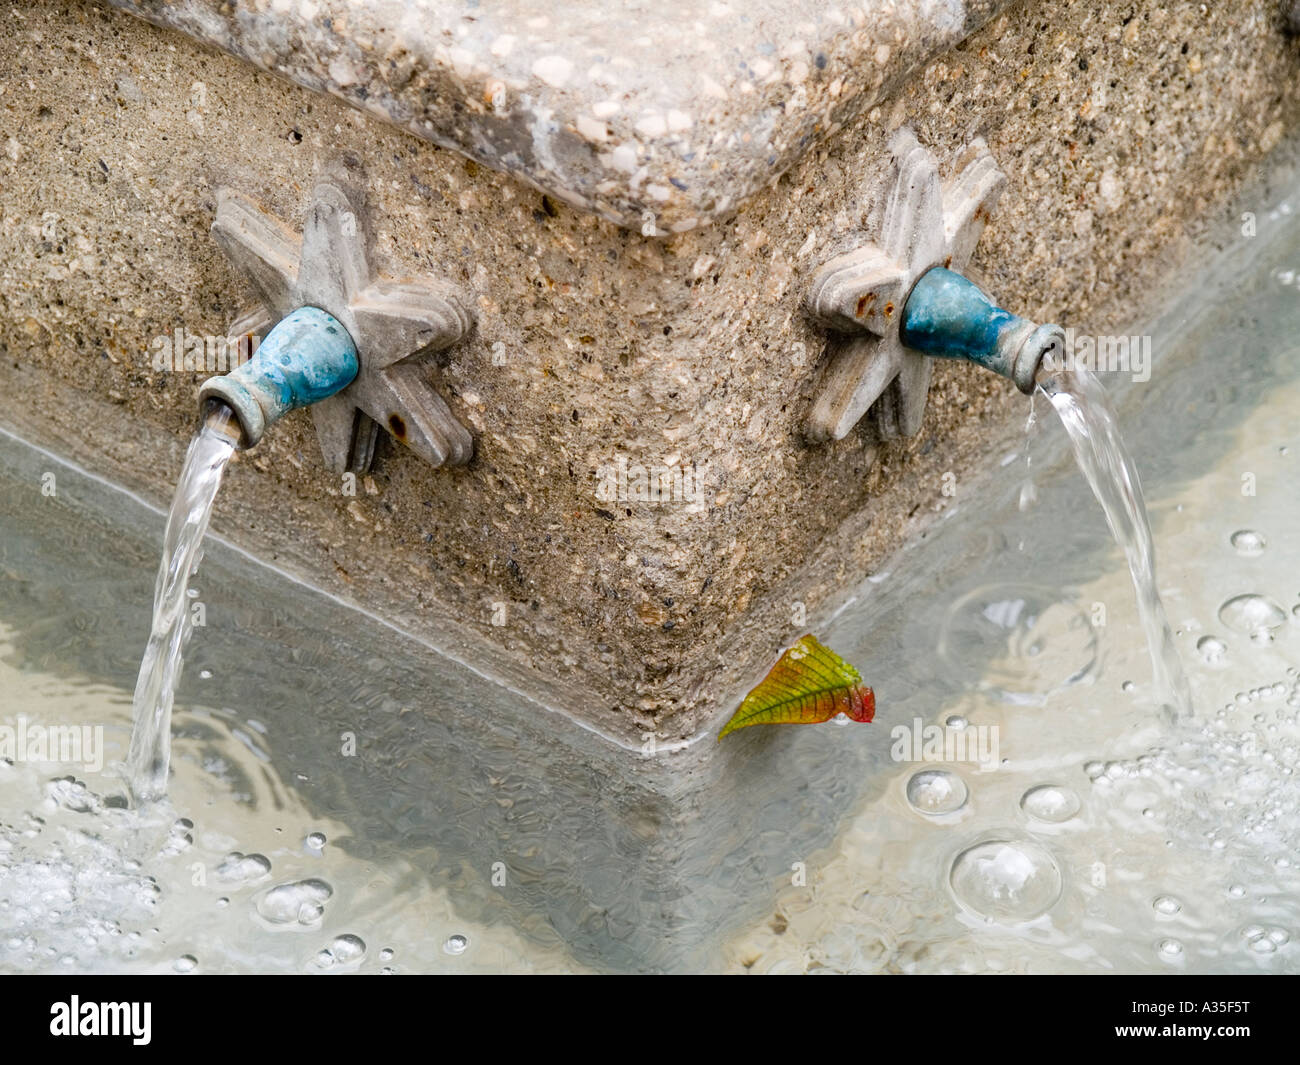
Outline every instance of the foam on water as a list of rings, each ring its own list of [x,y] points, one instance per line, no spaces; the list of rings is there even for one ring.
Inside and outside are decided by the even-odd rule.
[[[431,885],[413,866],[435,860],[424,852],[375,857],[363,846],[355,856],[347,827],[304,809],[288,784],[266,773],[262,762],[235,738],[236,719],[178,706],[172,784],[167,796],[142,808],[129,808],[111,763],[127,745],[130,720],[127,695],[14,667],[0,625],[0,686],[6,706],[41,707],[45,721],[105,723],[108,758],[102,771],[75,777],[23,759],[0,760],[0,972],[112,972],[195,973],[266,972],[582,971],[555,946],[523,941],[509,928],[480,926],[457,914],[446,892]],[[368,951],[366,943],[374,939],[403,942],[403,957]],[[314,850],[301,845],[305,836],[326,834],[339,844]],[[465,938],[460,953],[443,948],[456,935]]]

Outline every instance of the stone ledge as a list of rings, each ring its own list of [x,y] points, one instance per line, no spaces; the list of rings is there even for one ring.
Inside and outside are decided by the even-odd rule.
[[[211,44],[307,87],[327,92],[421,137],[524,180],[567,203],[648,235],[685,232],[730,214],[814,146],[877,100],[907,72],[973,33],[1009,0],[916,0],[830,5],[812,0],[689,0],[672,4],[617,4],[588,0],[542,11],[528,0],[506,0],[487,5],[465,0],[110,0],[113,5]]]

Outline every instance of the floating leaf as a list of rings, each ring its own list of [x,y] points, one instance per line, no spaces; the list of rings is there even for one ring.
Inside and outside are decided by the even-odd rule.
[[[749,693],[718,736],[719,740],[729,733],[751,725],[791,723],[801,724],[825,722],[842,713],[857,722],[871,722],[874,716],[875,702],[873,690],[864,684],[857,670],[809,634],[787,649],[763,681]]]

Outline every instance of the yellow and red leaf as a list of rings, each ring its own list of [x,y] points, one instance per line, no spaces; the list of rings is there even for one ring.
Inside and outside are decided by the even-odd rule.
[[[801,724],[825,722],[842,713],[854,721],[869,722],[874,718],[875,702],[873,690],[864,684],[857,670],[809,634],[785,651],[762,682],[749,693],[719,734],[718,739],[741,728],[761,724]]]

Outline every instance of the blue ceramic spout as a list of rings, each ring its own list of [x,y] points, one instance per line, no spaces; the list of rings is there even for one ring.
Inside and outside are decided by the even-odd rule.
[[[904,345],[931,356],[968,360],[1010,379],[1026,394],[1032,393],[1039,364],[1052,349],[1064,350],[1064,333],[1059,326],[1034,324],[999,307],[979,288],[957,272],[936,266],[918,279],[904,307],[899,337]]]
[[[267,334],[253,357],[228,375],[211,378],[200,387],[199,398],[201,411],[213,399],[230,407],[242,429],[241,447],[254,447],[267,428],[290,410],[314,404],[346,388],[356,377],[359,367],[356,345],[342,324],[327,312],[313,307],[301,307],[288,315]]]

